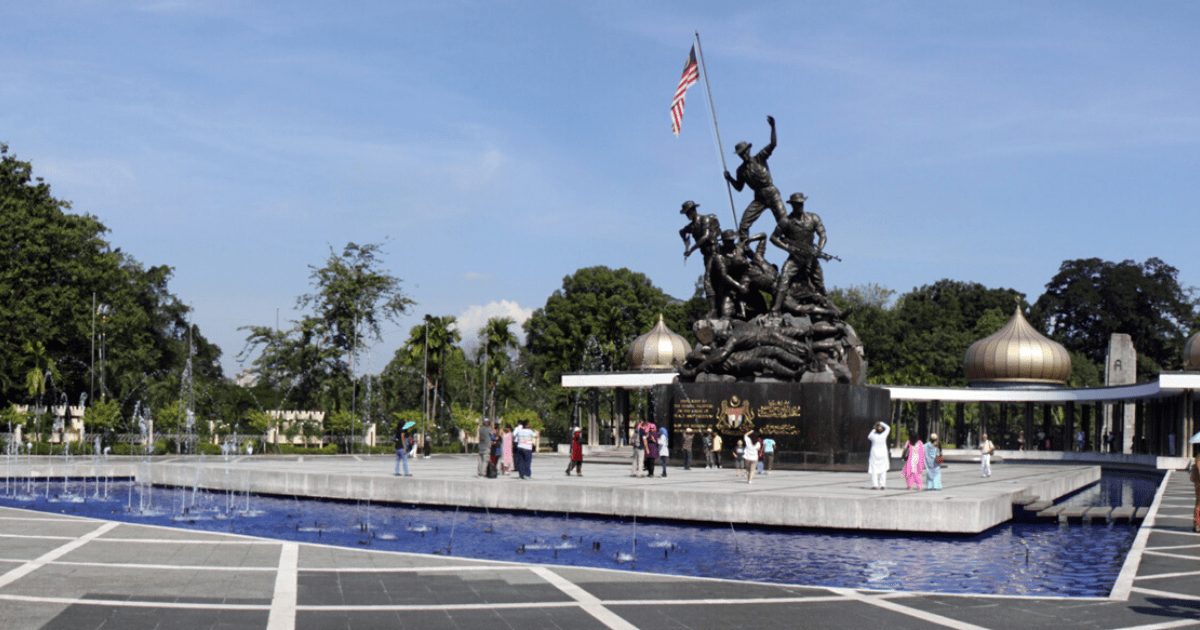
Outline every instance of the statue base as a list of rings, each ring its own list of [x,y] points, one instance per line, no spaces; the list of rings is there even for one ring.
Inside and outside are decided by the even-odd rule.
[[[654,422],[668,427],[672,436],[672,452],[681,442],[681,436],[688,427],[700,435],[711,429],[721,434],[723,442],[721,465],[733,467],[733,453],[738,441],[751,429],[758,431],[761,438],[773,438],[776,443],[774,467],[780,469],[866,471],[869,448],[867,436],[877,421],[888,421],[890,417],[890,393],[884,388],[836,383],[723,382],[677,383],[655,387],[654,395]],[[701,439],[695,439],[695,455],[702,457]]]

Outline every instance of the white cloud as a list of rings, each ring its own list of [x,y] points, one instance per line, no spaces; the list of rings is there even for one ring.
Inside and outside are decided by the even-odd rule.
[[[491,275],[483,272],[469,271],[464,274],[464,279],[467,281],[474,282],[487,280],[491,278]]]
[[[512,329],[520,343],[524,343],[524,332],[521,326],[533,313],[533,309],[523,308],[517,302],[508,300],[491,301],[484,305],[472,305],[457,316],[457,326],[462,336],[463,345],[470,348],[476,346],[478,333],[488,319],[495,317],[511,317],[516,323]]]

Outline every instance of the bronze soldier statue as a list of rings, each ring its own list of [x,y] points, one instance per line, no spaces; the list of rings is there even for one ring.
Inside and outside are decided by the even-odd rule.
[[[754,192],[754,198],[744,211],[738,227],[738,239],[746,242],[751,227],[765,209],[770,209],[778,222],[783,220],[786,213],[781,196],[773,181],[767,162],[776,146],[776,134],[774,117],[768,115],[767,119],[771,130],[769,143],[756,155],[751,154],[751,144],[744,141],[735,144],[735,152],[744,161],[738,166],[736,179],[726,170],[723,177],[740,193],[747,184]]]
[[[712,279],[712,262],[717,248],[721,230],[717,217],[712,214],[701,214],[696,210],[700,205],[691,200],[687,200],[681,205],[680,213],[687,216],[689,223],[679,230],[679,234],[685,246],[684,256],[685,260],[698,249],[702,253],[704,265],[703,277],[705,296],[709,304],[709,317],[715,316],[718,309]]]
[[[805,195],[799,192],[791,195],[788,202],[793,212],[779,222],[771,238],[771,242],[789,254],[777,277],[772,312],[779,314],[798,276],[805,282],[804,290],[824,296],[826,291],[819,261],[826,243],[826,233],[820,217],[814,213],[804,211]],[[814,248],[813,240],[814,234],[818,239]]]
[[[766,303],[754,280],[763,276],[756,266],[756,261],[749,256],[746,247],[736,239],[736,233],[731,230],[725,230],[721,236],[721,244],[713,261],[712,271],[714,288],[716,293],[717,312],[720,317],[746,319],[766,311]],[[769,290],[773,287],[765,287]]]

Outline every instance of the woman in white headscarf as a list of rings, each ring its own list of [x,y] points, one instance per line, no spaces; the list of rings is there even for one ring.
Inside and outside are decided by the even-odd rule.
[[[886,475],[890,466],[890,455],[887,445],[887,439],[890,433],[890,428],[886,423],[877,422],[873,431],[868,434],[868,439],[871,444],[869,455],[869,472],[873,489],[886,489]]]

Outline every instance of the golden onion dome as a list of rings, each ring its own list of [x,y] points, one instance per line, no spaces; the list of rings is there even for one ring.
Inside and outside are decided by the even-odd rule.
[[[1071,373],[1071,359],[1065,347],[1044,336],[1028,323],[1018,306],[1013,316],[1005,326],[995,333],[972,344],[964,356],[964,366],[966,377],[971,385],[1006,384],[1056,386],[1065,385]]]
[[[1183,354],[1184,369],[1191,371],[1200,371],[1200,331],[1191,336],[1185,344]]]
[[[666,327],[661,313],[657,324],[648,332],[638,337],[632,342],[628,355],[630,369],[639,370],[672,369],[676,361],[682,362],[691,351],[691,347],[685,338]]]

